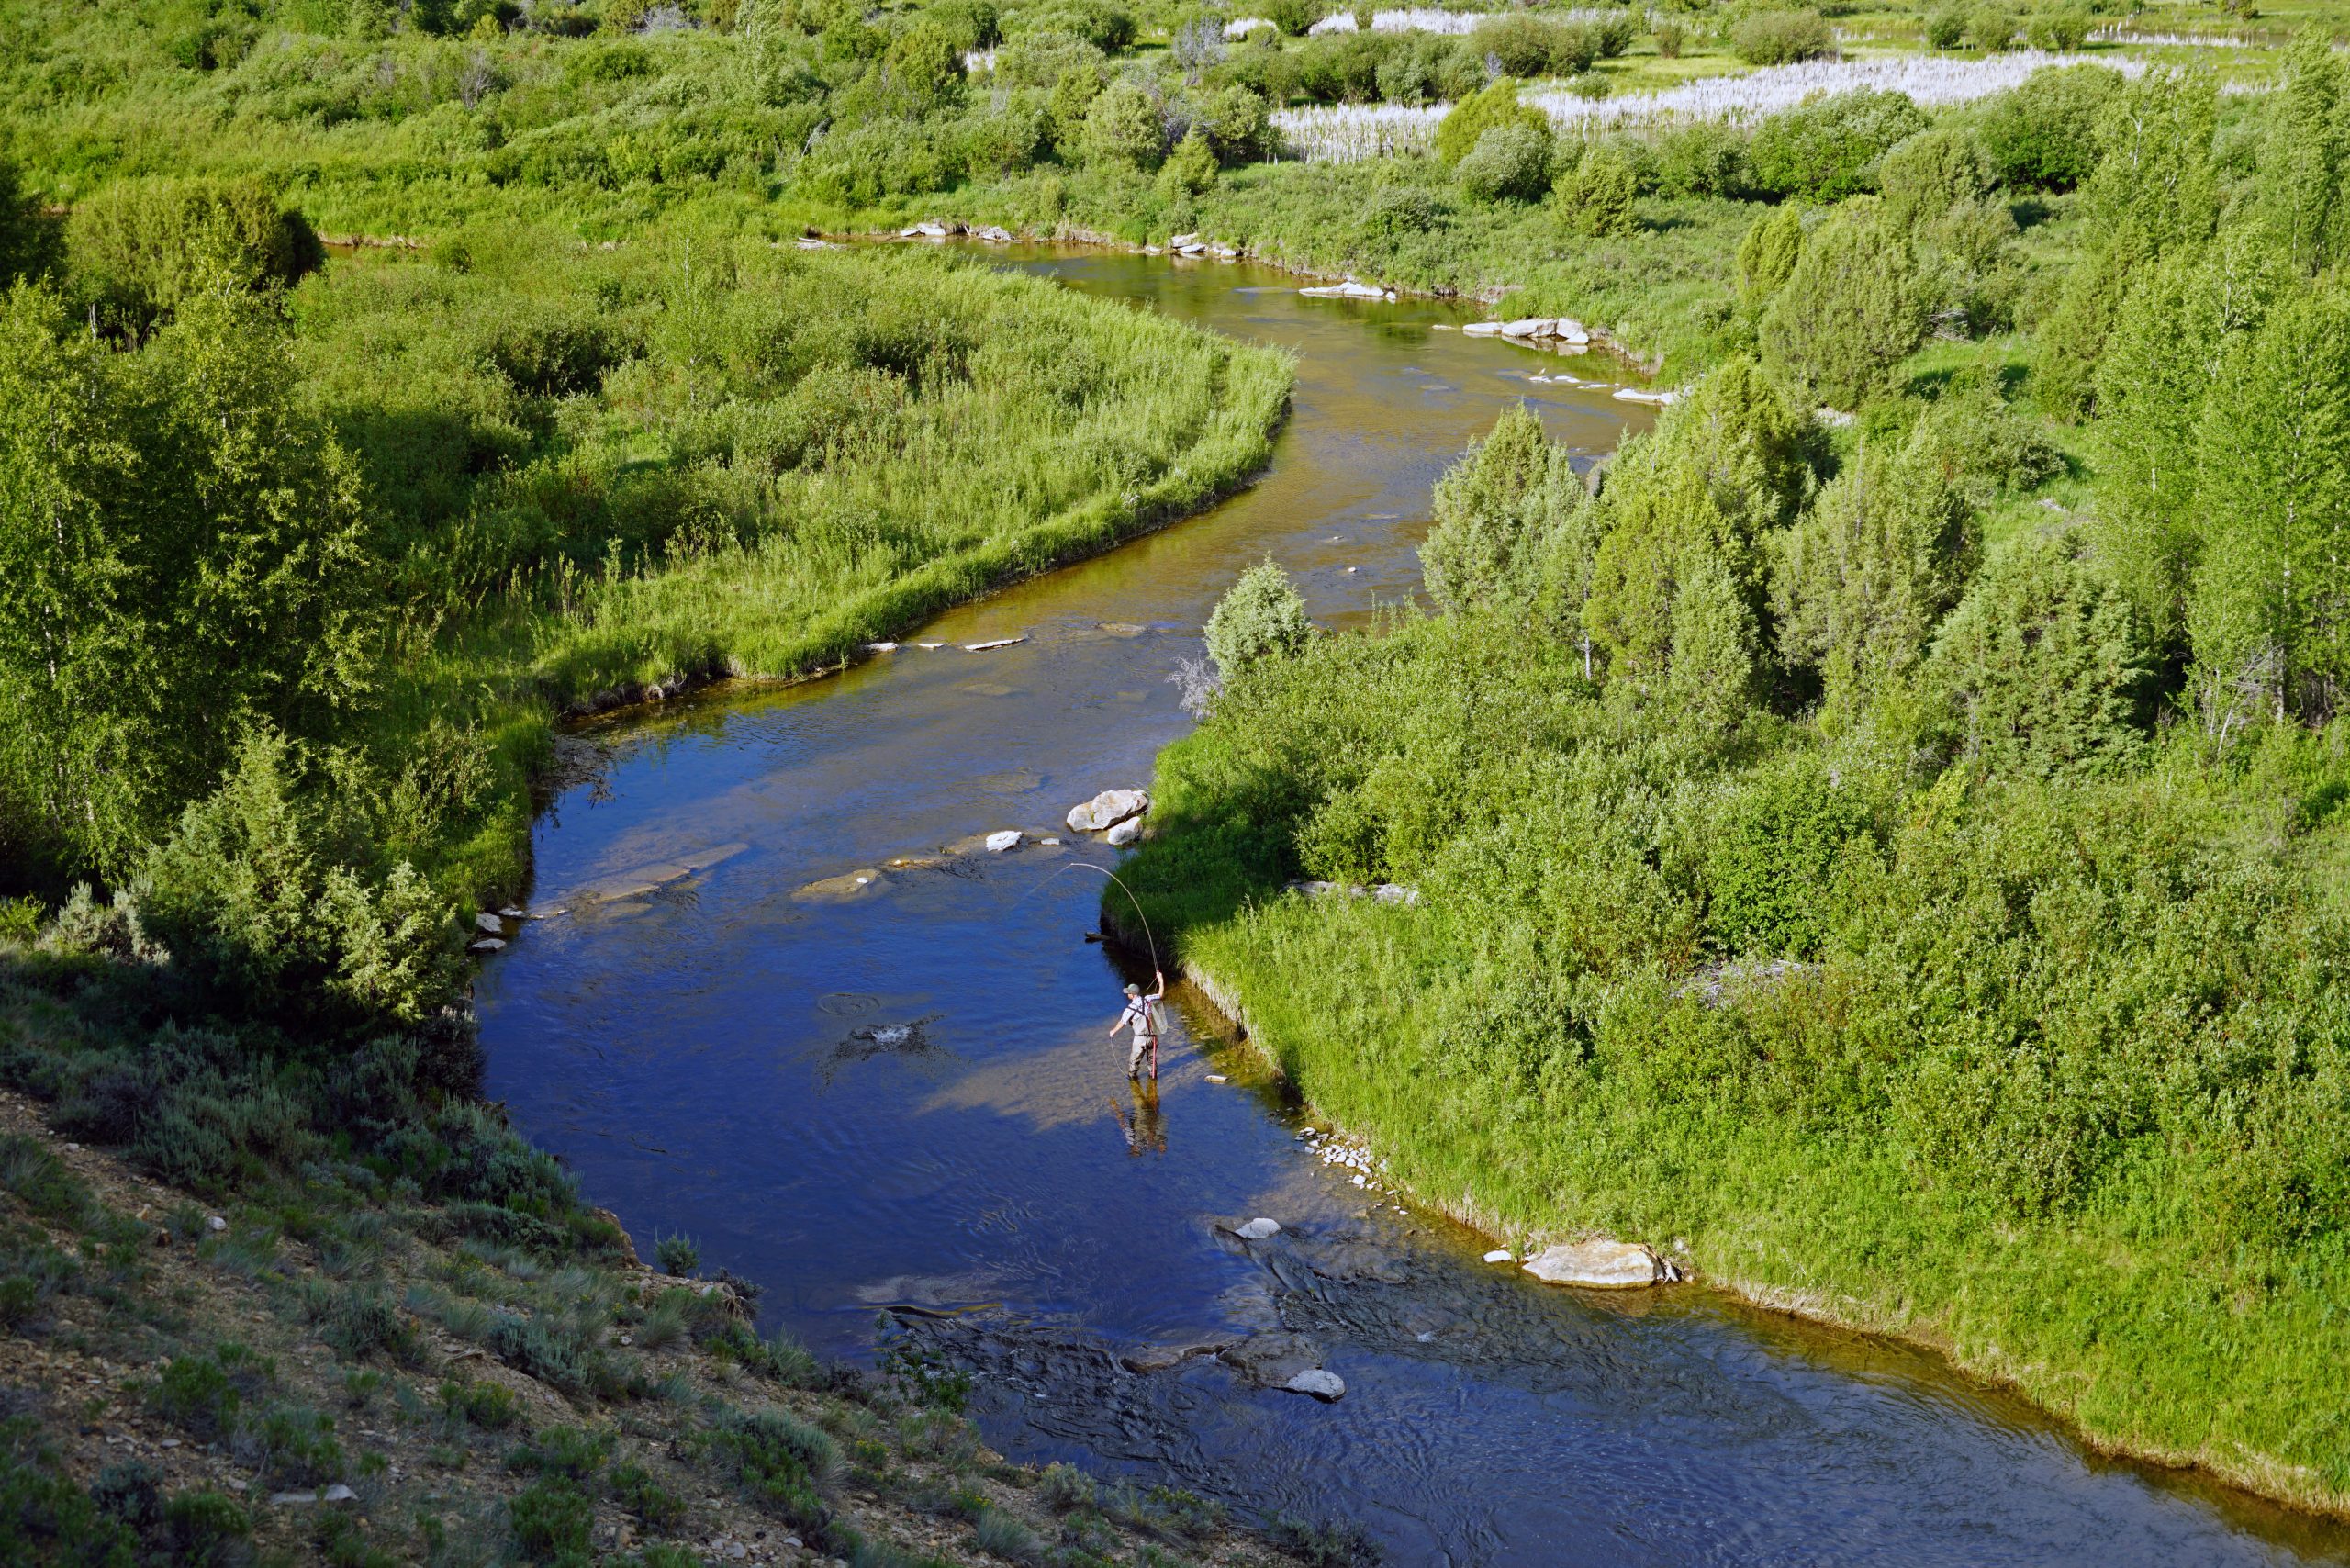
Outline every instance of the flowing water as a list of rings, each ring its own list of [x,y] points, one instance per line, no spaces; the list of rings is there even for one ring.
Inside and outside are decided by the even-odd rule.
[[[478,986],[492,1088],[529,1135],[561,1154],[639,1240],[690,1233],[706,1259],[765,1284],[764,1316],[827,1354],[870,1356],[879,1308],[979,1373],[974,1408],[990,1442],[1012,1456],[1175,1480],[1242,1513],[1359,1520],[1398,1564],[2350,1562],[2350,1532],[2192,1481],[2099,1460],[2016,1401],[1953,1376],[1930,1356],[1772,1316],[1696,1286],[1617,1299],[1545,1288],[1479,1260],[1482,1238],[1360,1189],[1307,1151],[1297,1110],[1180,990],[1158,1092],[1136,1097],[1107,1033],[1135,961],[1087,942],[1103,879],[1056,868],[1115,852],[1034,844],[1096,790],[1147,783],[1154,753],[1187,727],[1168,676],[1235,575],[1268,554],[1287,566],[1326,626],[1412,596],[1431,483],[1510,398],[1528,398],[1556,439],[1596,457],[1645,414],[1606,394],[1531,375],[1609,379],[1612,366],[1461,337],[1442,306],[1306,300],[1279,274],[1139,257],[1029,251],[1011,263],[1301,355],[1294,413],[1259,484],[1211,513],[946,616],[894,654],[792,689],[723,693],[588,734],[594,754],[538,827],[534,906],[572,912],[524,926]],[[1138,1375],[1118,1355],[1281,1329],[1307,1335],[1348,1388],[1337,1404],[1253,1387],[1211,1355]],[[1033,842],[1001,857],[972,850],[972,835],[1024,828]],[[1220,1228],[1261,1214],[1282,1234],[1247,1244]]]

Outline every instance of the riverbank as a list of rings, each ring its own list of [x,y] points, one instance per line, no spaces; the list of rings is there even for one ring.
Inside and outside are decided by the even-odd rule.
[[[1152,828],[1125,874],[1185,971],[1321,1115],[1377,1148],[1393,1184],[1515,1248],[1598,1234],[1652,1244],[1701,1278],[1757,1305],[1933,1348],[1967,1374],[2016,1389],[2108,1453],[2200,1471],[2305,1510],[2350,1513],[2350,1466],[2327,1421],[2345,1336],[2333,1311],[2343,1265],[2292,1220],[2309,1151],[2219,1128],[2276,1123],[2325,1095],[2330,1066],[2263,1065],[2222,1019],[2324,1017],[2326,991],[2299,956],[2329,927],[2315,883],[2341,849],[2331,831],[2300,840],[2283,862],[2259,867],[2220,846],[2254,786],[2189,781],[2176,768],[2091,785],[1947,784],[1909,796],[1870,782],[1849,810],[1894,800],[1882,850],[1847,849],[1833,890],[1807,883],[1828,937],[1805,963],[1741,966],[1707,950],[1708,838],[1737,838],[1740,794],[1759,785],[1739,764],[1665,768],[1575,690],[1573,650],[1504,652],[1436,621],[1376,637],[1328,638],[1293,671],[1243,690],[1159,759]],[[1431,835],[1394,874],[1422,891],[1416,906],[1285,893],[1298,855],[1365,775],[1388,790],[1379,821]],[[1461,704],[1509,721],[1466,766],[1445,740]],[[2218,1099],[2190,1063],[2229,1052],[2254,1108]],[[1609,848],[1623,812],[1640,809],[1662,868]],[[1409,804],[1432,745],[1455,762],[1430,815]],[[1547,784],[1528,746],[1547,733],[1557,748]],[[2092,1106],[2133,1105],[2114,1138]],[[1408,740],[1388,714],[1418,711]]]

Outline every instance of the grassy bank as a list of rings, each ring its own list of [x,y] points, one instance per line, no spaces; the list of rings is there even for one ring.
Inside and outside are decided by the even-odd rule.
[[[1438,622],[1374,641],[1335,643],[1226,698],[1205,727],[1161,756],[1151,838],[1129,873],[1157,928],[1243,1017],[1251,1041],[1329,1117],[1374,1141],[1398,1181],[1507,1240],[1606,1234],[1653,1242],[1754,1300],[1928,1343],[2077,1422],[2094,1442],[2200,1466],[2276,1496],[2337,1511],[2350,1502],[2335,1369],[2345,1350],[2339,1118],[2349,1067],[2333,967],[2344,935],[2339,877],[2350,840],[2323,812],[2344,764],[2333,734],[2215,780],[2178,756],[2131,779],[2056,787],[1954,776],[1920,789],[1853,750],[1771,746],[1707,756],[1609,717],[1583,683],[1573,650],[1518,648]],[[1327,871],[1328,816],[1366,809],[1414,840],[1382,868],[1423,894],[1416,908],[1283,892],[1287,877]],[[1818,931],[1800,963],[1769,964],[1788,944],[1723,942],[1726,905],[1758,897]],[[1800,819],[1797,849],[1767,828]]]

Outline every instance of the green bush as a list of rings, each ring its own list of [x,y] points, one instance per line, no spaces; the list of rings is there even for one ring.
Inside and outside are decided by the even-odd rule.
[[[1989,52],[2002,51],[2012,47],[2018,32],[2017,19],[2013,14],[1997,6],[1980,6],[1967,14],[1964,28],[1964,39],[1968,47]]]
[[[1505,124],[1519,124],[1547,139],[1551,132],[1548,118],[1539,110],[1519,101],[1520,83],[1505,75],[1457,102],[1438,124],[1435,138],[1435,149],[1445,163],[1458,165],[1491,129]]]
[[[670,1234],[658,1237],[655,1243],[655,1259],[664,1273],[682,1277],[690,1276],[699,1269],[701,1260],[698,1246],[692,1238],[682,1235]]]
[[[2054,52],[2076,51],[2084,46],[2092,25],[2089,10],[2066,6],[2037,10],[2027,16],[2024,34],[2033,48]]]
[[[1749,775],[1728,799],[1707,834],[1707,926],[1725,953],[1801,958],[1812,957],[1840,917],[1834,883],[1839,867],[1849,855],[1874,856],[1875,848],[1870,813],[1852,788],[1841,788],[1818,760],[1797,754],[1779,767]]]
[[[1589,70],[1600,54],[1600,38],[1592,28],[1520,13],[1496,16],[1480,22],[1472,37],[1472,47],[1498,62],[1502,73],[1520,79],[1572,74]]]
[[[1966,28],[1966,13],[1954,6],[1946,6],[1929,12],[1924,24],[1924,37],[1930,48],[1940,50],[1952,50],[1962,47]]]
[[[1105,164],[1147,170],[1156,169],[1166,152],[1166,137],[1158,100],[1151,89],[1130,78],[1121,77],[1092,100],[1085,117],[1084,145],[1088,160]]]
[[[1960,755],[1998,772],[2036,776],[2110,772],[2134,760],[2142,752],[2146,661],[2137,625],[2124,599],[2077,558],[2078,541],[2036,533],[2020,538],[1991,557],[1982,577],[1937,634],[1927,677],[1953,711],[1953,740]]]
[[[561,1477],[543,1477],[508,1499],[508,1524],[517,1548],[529,1562],[565,1564],[584,1564],[591,1561],[588,1549],[594,1516],[592,1500],[575,1483]]]
[[[1456,173],[1464,195],[1478,202],[1537,200],[1550,183],[1551,140],[1548,132],[1516,121],[1496,126],[1483,133],[1473,149],[1459,162]]]
[[[1560,223],[1564,232],[1580,237],[1621,237],[1636,231],[1638,225],[1634,206],[1639,182],[1637,172],[1620,149],[1603,143],[1587,150],[1582,158],[1558,179],[1556,189]]]
[[[1887,386],[1896,367],[1925,336],[1930,304],[1908,239],[1892,225],[1876,198],[1863,196],[1839,205],[1806,239],[1795,265],[1769,307],[1760,329],[1765,365],[1812,398],[1849,410]]]
[[[1988,99],[1979,109],[1980,140],[2003,184],[2059,191],[2077,187],[2094,172],[2100,154],[2098,121],[2123,80],[2118,72],[2098,64],[2039,70],[2016,88]]]
[[[685,1521],[687,1511],[683,1499],[659,1483],[642,1464],[630,1460],[613,1467],[607,1480],[614,1502],[641,1519],[649,1529],[665,1532],[677,1530]]]
[[[1767,117],[1756,131],[1747,153],[1751,174],[1757,186],[1768,194],[1832,202],[1874,187],[1878,161],[1892,148],[1930,123],[1908,97],[1894,92],[1862,89],[1822,98]]]
[[[325,251],[301,214],[282,206],[259,182],[163,179],[116,184],[76,206],[67,230],[68,263],[77,303],[96,308],[102,325],[141,337],[186,300],[220,286],[245,290],[289,286],[323,263]]]
[[[1833,39],[1827,22],[1818,11],[1764,11],[1748,15],[1731,28],[1729,37],[1732,50],[1742,61],[1759,66],[1781,65],[1828,55],[1834,51]]]
[[[1292,655],[1307,644],[1315,632],[1302,599],[1283,570],[1269,558],[1246,570],[1216,605],[1205,628],[1205,639],[1212,658],[1226,683],[1262,662]]]
[[[1285,37],[1304,38],[1315,22],[1326,14],[1322,0],[1269,0],[1259,11]]]

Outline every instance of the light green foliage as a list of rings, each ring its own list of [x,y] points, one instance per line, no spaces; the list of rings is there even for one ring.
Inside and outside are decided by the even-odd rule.
[[[2130,286],[2133,270],[2148,257],[2148,242],[2140,230],[2131,226],[2093,241],[2089,252],[2076,261],[2066,274],[2054,306],[2037,334],[2032,346],[2031,383],[2042,405],[2061,418],[2076,419],[2093,408],[2098,363]]]
[[[1521,403],[1504,412],[1490,435],[1475,444],[1438,480],[1433,498],[1434,524],[1419,553],[1428,593],[1441,610],[1451,612],[1494,608],[1525,616],[1547,586],[1559,588],[1577,605],[1591,548],[1582,530],[1584,491],[1563,450],[1549,442],[1536,416]]]
[[[2221,739],[2250,722],[2298,712],[2321,717],[2339,711],[2350,673],[2350,298],[2335,286],[2318,286],[2277,299],[2258,328],[2229,345],[2211,390],[2201,441],[2200,503],[2204,534],[2188,616],[2196,659],[2194,684],[2208,732]]]
[[[2085,43],[2092,26],[2091,13],[2087,7],[2068,6],[2045,6],[2030,13],[2025,19],[2025,37],[2033,48],[2052,52],[2070,52],[2079,50]]]
[[[960,87],[964,75],[960,56],[962,45],[945,26],[926,19],[905,28],[890,42],[880,63],[889,86],[906,106],[917,112],[940,103]]]
[[[1148,87],[1128,77],[1121,77],[1094,97],[1086,112],[1083,139],[1086,156],[1096,162],[1147,170],[1156,169],[1167,150],[1158,101]]]
[[[2111,773],[2136,759],[2143,744],[2140,731],[2146,672],[2143,642],[2126,601],[2081,563],[2074,538],[2029,533],[1994,554],[1983,575],[1939,632],[1927,672],[1928,682],[1952,708],[1958,754],[2004,774]]]
[[[1818,10],[1761,11],[1747,15],[1731,28],[1729,37],[1732,49],[1746,63],[1761,66],[1782,65],[1833,53],[1834,44],[1829,26]]]
[[[2207,72],[2184,73],[2151,70],[2116,93],[2101,111],[2098,122],[2098,164],[2084,188],[2083,205],[2095,231],[2114,236],[2125,230],[2138,236],[2149,253],[2158,255],[2176,245],[2199,242],[2210,235],[2218,218],[2219,197],[2211,149],[2217,117],[2217,83]]]
[[[1979,111],[1979,139],[2002,180],[2019,187],[2070,190],[2087,180],[2096,168],[2100,150],[2098,125],[2107,106],[2123,86],[2121,73],[2098,64],[2040,69],[2019,86],[1987,100]]]
[[[1924,36],[1929,48],[1948,51],[1961,47],[1965,38],[1966,14],[1955,6],[1946,6],[1928,13],[1924,21]]]
[[[1550,184],[1551,139],[1548,131],[1520,121],[1509,121],[1487,129],[1456,168],[1462,192],[1475,201],[1530,201],[1538,198]]]
[[[1897,93],[1863,89],[1821,98],[1771,115],[1756,131],[1747,157],[1754,183],[1764,192],[1818,201],[1834,201],[1875,187],[1878,161],[1892,148],[1929,125],[1925,116],[1908,98]]]
[[[1807,237],[1796,264],[1762,319],[1761,337],[1765,364],[1812,398],[1836,408],[1852,409],[1887,386],[1896,366],[1922,340],[1927,328],[1930,301],[1910,241],[1891,223],[1876,198],[1862,197],[1841,204]]]
[[[2018,19],[2013,12],[1997,4],[1976,5],[1965,14],[1964,39],[1967,47],[1987,52],[1997,52],[2014,47],[2019,30]]]
[[[1886,152],[1879,170],[1879,186],[1888,221],[1913,233],[1940,220],[1954,206],[1977,201],[1990,193],[1994,177],[1986,158],[1972,136],[1962,130],[1938,127],[1914,134]]]
[[[208,789],[241,724],[261,720],[297,725],[346,711],[372,682],[363,608],[373,578],[354,465],[301,399],[285,334],[266,310],[233,294],[183,300],[178,320],[138,356],[111,355],[66,333],[52,295],[21,286],[5,306],[8,349],[0,369],[0,794],[30,846],[119,874],[183,802]]]
[[[75,303],[95,308],[102,325],[134,335],[143,334],[183,302],[201,293],[289,285],[320,264],[324,252],[301,215],[283,207],[257,182],[162,179],[115,185],[75,207],[68,230],[68,258]]]
[[[1610,689],[1634,701],[1663,704],[1712,733],[1735,726],[1762,663],[1759,614],[1762,598],[1762,535],[1792,516],[1809,482],[1802,427],[1749,361],[1734,361],[1706,380],[1688,402],[1675,407],[1651,434],[1629,442],[1606,473],[1593,528],[1600,534],[1582,619],[1595,644],[1606,657]]]
[[[1523,79],[1572,74],[1589,70],[1601,53],[1601,40],[1595,29],[1574,22],[1559,22],[1522,13],[1505,13],[1480,21],[1470,41],[1480,56],[1496,61],[1504,75]]]
[[[1838,902],[1833,883],[1846,857],[1875,857],[1872,816],[1857,785],[1843,783],[1817,756],[1798,750],[1740,779],[1720,805],[1706,834],[1707,931],[1728,953],[1802,958],[1815,955],[1828,933],[1824,920]]]
[[[1739,297],[1751,309],[1758,311],[1765,308],[1792,274],[1801,252],[1804,238],[1803,210],[1792,202],[1765,211],[1751,223],[1740,241],[1734,260]]]
[[[1449,164],[1460,164],[1491,129],[1505,124],[1517,124],[1540,134],[1547,141],[1551,132],[1548,118],[1539,110],[1519,101],[1520,83],[1505,75],[1457,102],[1438,124],[1434,142],[1438,157]]]
[[[1269,558],[1245,571],[1214,608],[1205,629],[1206,644],[1221,676],[1228,683],[1267,660],[1277,660],[1297,653],[1312,640],[1315,630],[1303,600],[1284,571]]]
[[[259,1012],[364,1025],[375,1021],[414,1025],[441,1002],[453,980],[455,936],[442,899],[402,864],[372,886],[364,867],[342,863],[364,823],[354,819],[364,803],[301,778],[299,762],[280,736],[251,733],[218,794],[188,809],[179,826],[144,866],[140,917],[188,970]]]
[[[2185,638],[2188,594],[2200,552],[2202,522],[2200,431],[2208,418],[2222,447],[2238,411],[2226,399],[2213,398],[2223,367],[2241,335],[2256,329],[2282,282],[2280,258],[2265,245],[2238,235],[2208,251],[2178,252],[2139,270],[2096,368],[2098,429],[2102,449],[2092,535],[2103,569],[2130,599],[2155,648],[2176,652]]]
[[[2298,34],[2287,60],[2282,84],[2269,112],[2260,153],[2255,199],[2259,218],[2284,256],[2303,272],[2315,272],[2340,255],[2350,217],[2344,201],[2343,181],[2350,170],[2350,95],[2345,95],[2345,72],[2324,28],[2311,27]]]
[[[1303,37],[1326,12],[1321,0],[1268,0],[1260,13],[1273,22],[1282,35],[1293,38]]]
[[[1169,195],[1196,196],[1207,191],[1214,183],[1218,166],[1216,156],[1206,137],[1196,127],[1178,144],[1160,169],[1158,178],[1161,190]]]
[[[1555,186],[1561,228],[1570,235],[1595,238],[1627,235],[1637,228],[1634,203],[1638,189],[1638,175],[1629,160],[1617,148],[1604,144],[1588,149],[1580,160],[1560,176]]]

